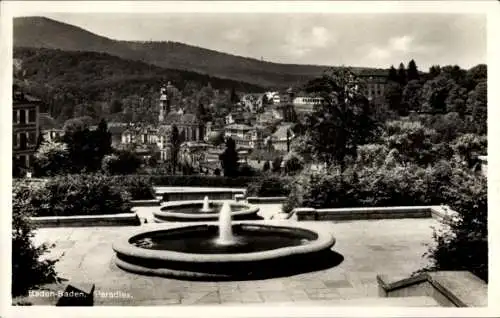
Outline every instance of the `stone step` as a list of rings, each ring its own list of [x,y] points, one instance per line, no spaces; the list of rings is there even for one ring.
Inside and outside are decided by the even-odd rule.
[[[361,306],[366,307],[441,307],[437,301],[433,298],[428,296],[413,296],[411,297],[402,297],[380,298],[372,297],[347,299],[333,300],[306,301],[288,302],[279,302],[259,303],[259,306],[267,306],[265,305],[274,306],[325,306],[348,307],[357,307]]]

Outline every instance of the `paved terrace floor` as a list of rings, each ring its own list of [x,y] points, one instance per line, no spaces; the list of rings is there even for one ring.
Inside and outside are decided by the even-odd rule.
[[[114,241],[137,231],[138,227],[62,228],[49,228],[39,229],[34,239],[38,243],[51,243],[55,244],[51,251],[51,257],[61,257],[55,268],[61,277],[76,282],[93,282],[96,287],[95,305],[165,305],[184,304],[188,305],[201,304],[267,304],[287,302],[307,303],[313,301],[328,301],[372,297],[377,297],[376,275],[381,272],[393,275],[407,275],[427,264],[427,260],[421,257],[428,248],[424,244],[432,242],[432,226],[439,225],[434,219],[400,219],[394,220],[356,221],[342,222],[314,222],[314,226],[325,228],[333,232],[337,240],[333,250],[343,256],[344,260],[337,266],[329,269],[286,277],[255,281],[233,282],[195,282],[139,275],[126,272],[118,268],[114,262],[114,253],[111,246]],[[96,296],[98,291],[128,293],[132,298],[110,298]],[[33,304],[47,304],[47,299],[31,298]],[[154,224],[145,224],[141,227],[154,227]],[[47,286],[51,288],[60,290],[61,286]],[[263,222],[276,223],[267,220]]]

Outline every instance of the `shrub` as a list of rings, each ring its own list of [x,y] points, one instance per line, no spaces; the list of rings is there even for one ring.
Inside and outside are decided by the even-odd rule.
[[[288,178],[276,177],[267,177],[252,183],[248,186],[247,191],[248,196],[269,197],[273,197],[288,196],[290,192],[289,184],[290,180]]]
[[[454,210],[459,213],[459,217],[448,226],[434,231],[433,236],[436,244],[431,247],[425,255],[432,260],[433,264],[423,270],[466,270],[471,272],[487,282],[488,278],[488,252],[487,205],[487,181],[485,177],[466,172],[460,169],[452,169],[450,184],[442,189],[443,200]]]
[[[425,165],[435,162],[434,154],[432,151],[433,144],[437,141],[439,137],[435,130],[427,128],[418,121],[399,120],[399,121],[387,122],[382,138],[388,149],[397,149],[404,161],[418,164]]]
[[[29,219],[33,212],[30,208],[29,202],[32,190],[26,184],[20,183],[16,183],[13,189],[12,232],[12,287],[11,291],[13,297],[24,295],[32,288],[42,284],[54,282],[57,278],[54,265],[57,262],[53,260],[40,260],[40,258],[48,249],[47,245],[35,246],[32,241],[34,227],[30,224]]]
[[[299,171],[303,168],[304,164],[304,161],[302,157],[301,157],[297,154],[293,152],[290,152],[283,158],[285,171],[288,174],[293,174]]]
[[[141,164],[141,159],[134,153],[130,151],[125,150],[121,150],[114,154],[108,155],[103,158],[101,168],[105,173],[114,175],[117,174],[131,174],[136,172],[139,168]]]
[[[41,144],[35,155],[37,170],[37,174],[44,176],[52,176],[66,173],[68,169],[67,164],[69,160],[69,152],[68,147],[65,143],[53,142],[49,141]]]
[[[240,164],[239,169],[238,175],[240,176],[247,177],[254,177],[258,175],[259,174],[254,168],[247,164]]]
[[[124,192],[129,193],[131,200],[147,200],[154,199],[156,195],[150,177],[133,175],[127,175],[123,176],[115,176],[112,180],[113,184],[120,188]]]
[[[115,184],[113,178],[100,175],[69,175],[51,179],[31,191],[30,195],[25,202],[25,208],[30,210],[34,216],[62,216],[111,214],[124,213],[130,212],[130,194]]]
[[[281,170],[281,164],[283,160],[283,157],[281,156],[277,156],[272,162],[272,172],[280,172]]]
[[[337,169],[331,169],[326,173],[320,173],[307,171],[299,175],[298,179],[293,183],[290,196],[284,210],[289,211],[298,206],[320,208],[363,207],[440,204],[442,199],[436,193],[437,189],[442,189],[446,180],[445,175],[438,179],[439,174],[432,168],[424,168],[409,164],[402,166],[396,163],[392,163],[381,167],[361,166],[353,166],[342,173]]]
[[[270,163],[269,161],[265,161],[263,165],[263,171],[266,172],[270,170]]]

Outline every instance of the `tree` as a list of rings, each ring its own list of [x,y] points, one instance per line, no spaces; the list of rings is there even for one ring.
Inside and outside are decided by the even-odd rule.
[[[402,103],[405,114],[407,111],[416,111],[420,110],[421,102],[421,91],[422,87],[418,80],[410,80],[407,84],[403,90],[402,95]]]
[[[35,154],[36,164],[38,172],[42,175],[53,176],[65,173],[68,171],[69,153],[68,146],[64,143],[48,141],[41,144],[40,148],[39,148]]]
[[[429,79],[432,79],[440,75],[441,73],[441,67],[438,65],[434,65],[430,67],[429,72]]]
[[[389,70],[388,77],[388,81],[391,82],[399,82],[398,74],[396,69],[395,69],[393,65],[392,64]]]
[[[230,96],[230,100],[232,104],[235,104],[239,102],[239,98],[235,91],[234,86],[231,90]]]
[[[362,82],[357,79],[349,69],[341,68],[325,74],[320,78],[309,82],[306,87],[306,91],[320,94],[324,101],[313,113],[306,116],[305,125],[314,156],[320,161],[329,164],[338,164],[341,170],[345,168],[347,157],[355,158],[357,145],[365,143],[372,138],[375,130],[375,123],[370,116],[369,102],[362,93]]]
[[[467,112],[472,115],[472,121],[475,126],[475,131],[479,134],[487,134],[487,85],[486,81],[482,81],[477,84],[474,90],[470,92],[467,101],[466,106]]]
[[[433,154],[432,148],[436,141],[438,136],[435,130],[425,127],[421,122],[413,121],[400,120],[386,123],[385,131],[382,136],[384,143],[388,149],[396,149],[401,156],[404,162],[411,162],[423,165],[427,165],[435,161],[434,152]]]
[[[270,170],[270,166],[271,166],[269,161],[265,161],[263,165],[263,171],[266,172]]]
[[[414,80],[419,80],[419,73],[415,62],[413,59],[408,63],[407,78],[408,82]]]
[[[172,125],[172,131],[170,137],[171,158],[172,168],[172,173],[175,174],[178,163],[178,155],[181,143],[181,139],[179,133],[179,131],[176,125]]]
[[[440,113],[446,113],[446,101],[451,87],[455,84],[453,80],[448,77],[443,73],[435,78],[426,82],[422,88],[422,110],[427,112]]]
[[[291,138],[291,133],[290,129],[287,129],[286,134],[287,151],[288,154],[290,152]]]
[[[141,160],[134,152],[126,150],[122,150],[115,153],[116,154],[106,155],[102,160],[102,168],[103,172],[113,175],[118,175],[131,174],[137,171],[141,164]]]
[[[487,80],[487,65],[485,64],[480,64],[473,67],[466,72],[466,82],[465,86],[468,91],[473,90],[479,82],[482,82]]]
[[[466,88],[455,83],[452,84],[445,102],[446,104],[446,112],[453,112],[458,113],[461,118],[464,118],[466,111],[466,105],[468,96]]]
[[[272,163],[272,172],[276,172],[276,173],[281,171],[281,165],[283,161],[283,157],[282,156],[278,156],[276,157],[275,157]]]
[[[442,189],[441,199],[459,214],[451,221],[449,226],[443,229],[435,230],[433,235],[435,242],[429,249],[427,255],[432,261],[432,265],[423,270],[442,270],[469,271],[488,283],[488,215],[487,181],[485,177],[478,174],[474,174],[460,168],[454,168],[450,174],[450,181]]]
[[[403,63],[400,63],[398,70],[398,82],[402,87],[405,86],[408,80],[407,73],[405,67]]]
[[[111,140],[111,134],[108,130],[107,122],[103,118],[99,123],[97,129],[94,133],[96,140],[97,150],[101,160],[103,156],[110,153],[112,149],[111,146],[112,141]]]
[[[293,152],[289,152],[283,159],[285,171],[286,174],[293,174],[299,171],[303,168],[304,164],[303,159],[297,154]]]
[[[405,113],[405,111],[402,107],[402,95],[403,93],[401,87],[398,83],[394,82],[389,82],[386,87],[384,91],[384,98],[386,103],[391,111],[397,112],[400,115]]]
[[[208,114],[203,104],[199,102],[198,107],[196,113],[197,116],[201,122],[205,123],[209,121],[210,121],[210,114]]]
[[[487,151],[487,140],[486,136],[481,136],[474,134],[468,133],[460,136],[452,142],[452,147],[456,154],[464,161],[467,166],[472,167],[476,163],[476,159],[477,155],[485,154]]]
[[[236,146],[235,141],[231,138],[226,139],[226,147],[224,151],[220,156],[221,164],[224,172],[224,176],[231,177],[236,177],[238,170],[238,154],[236,150]]]
[[[12,286],[11,291],[13,297],[27,294],[29,290],[42,284],[51,283],[57,280],[57,276],[54,265],[57,262],[53,260],[41,260],[41,256],[48,251],[48,246],[44,244],[40,246],[35,246],[33,240],[35,229],[31,223],[29,218],[33,215],[34,211],[30,207],[29,201],[33,199],[37,190],[36,185],[34,189],[32,185],[15,183],[13,188],[12,211]]]
[[[452,80],[461,86],[465,84],[466,78],[466,71],[462,69],[457,65],[453,65],[455,66],[446,66],[442,67],[441,72],[444,76]]]

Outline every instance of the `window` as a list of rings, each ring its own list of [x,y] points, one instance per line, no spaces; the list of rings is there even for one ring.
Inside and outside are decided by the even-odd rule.
[[[34,132],[29,132],[28,135],[28,144],[33,146],[36,145],[36,133]]]
[[[24,150],[27,148],[27,138],[26,133],[19,133],[20,147],[23,151]]]
[[[28,121],[31,123],[35,123],[36,121],[36,110],[32,109],[33,110],[29,110],[28,115]]]
[[[19,144],[18,138],[18,134],[14,134],[12,135],[13,139],[13,148],[17,148]]]
[[[17,110],[13,110],[13,123],[18,123],[18,112]]]
[[[26,114],[25,110],[21,110],[20,113],[19,123],[22,124],[26,124]]]

